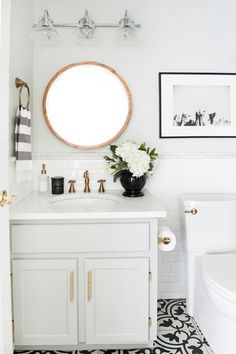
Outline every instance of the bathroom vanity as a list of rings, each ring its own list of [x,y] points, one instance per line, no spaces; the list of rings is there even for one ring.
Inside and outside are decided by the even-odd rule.
[[[156,337],[157,281],[158,218],[166,217],[165,211],[153,196],[146,193],[145,197],[137,199],[126,198],[115,192],[102,195],[90,193],[89,197],[77,194],[73,196],[52,197],[48,194],[34,192],[15,205],[11,212],[11,238],[14,340],[16,348],[70,348],[75,349],[140,347],[150,345]]]

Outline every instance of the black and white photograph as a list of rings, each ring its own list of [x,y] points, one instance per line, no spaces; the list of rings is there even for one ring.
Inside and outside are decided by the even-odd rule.
[[[232,95],[236,87],[236,76],[232,74],[214,74],[182,73],[160,73],[159,77],[160,101],[160,138],[208,137],[229,137],[236,136],[235,105]]]
[[[173,87],[173,109],[174,113],[173,120],[173,126],[180,126],[184,127],[190,126],[195,127],[200,126],[204,127],[209,126],[227,126],[231,124],[230,113],[230,86],[197,86],[177,85]],[[216,100],[216,97],[220,97],[220,100]]]

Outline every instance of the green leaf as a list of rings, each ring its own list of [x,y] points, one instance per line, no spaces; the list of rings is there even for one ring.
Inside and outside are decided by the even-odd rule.
[[[110,148],[111,152],[115,154],[115,152],[118,146],[116,145],[110,145]]]
[[[115,173],[114,173],[113,177],[113,181],[116,182],[118,178],[120,178],[121,175],[123,170],[119,170]]]
[[[146,143],[142,143],[139,148],[139,150],[144,151],[146,151]]]
[[[115,160],[114,159],[107,156],[104,156],[104,158],[106,161],[115,162]]]
[[[155,161],[157,158],[158,157],[153,155],[151,156],[150,157],[151,161]]]
[[[152,171],[154,167],[152,163],[150,161],[149,166],[149,170],[147,171]]]
[[[151,150],[150,155],[155,155],[155,151],[156,149],[155,148]]]
[[[122,160],[120,156],[119,156],[114,153],[113,154],[114,159],[117,159]]]

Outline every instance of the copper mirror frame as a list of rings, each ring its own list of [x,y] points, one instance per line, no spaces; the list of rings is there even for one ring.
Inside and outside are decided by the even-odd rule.
[[[88,150],[97,149],[105,146],[110,144],[116,140],[126,129],[129,123],[131,117],[132,111],[132,100],[131,93],[127,84],[123,78],[112,68],[104,64],[98,62],[92,61],[84,61],[86,62],[73,63],[68,65],[64,67],[55,74],[50,80],[46,87],[44,92],[42,106],[44,118],[49,129],[57,139],[66,144],[72,147],[84,150]],[[93,65],[101,67],[109,71],[117,77],[123,85],[127,95],[128,103],[128,110],[126,118],[122,127],[116,134],[106,141],[102,143],[95,145],[82,145],[71,143],[70,141],[66,140],[56,132],[50,122],[47,111],[47,99],[49,91],[51,87],[55,81],[61,74],[70,69],[77,66],[81,66],[82,65]]]

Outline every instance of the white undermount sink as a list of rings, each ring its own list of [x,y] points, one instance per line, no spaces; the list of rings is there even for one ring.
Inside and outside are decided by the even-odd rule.
[[[77,193],[73,194],[66,194],[58,196],[53,197],[50,199],[50,203],[57,208],[65,210],[77,210],[85,211],[89,209],[97,210],[101,207],[102,209],[107,208],[114,206],[122,201],[121,197],[109,194],[103,193],[105,194],[95,193]]]

